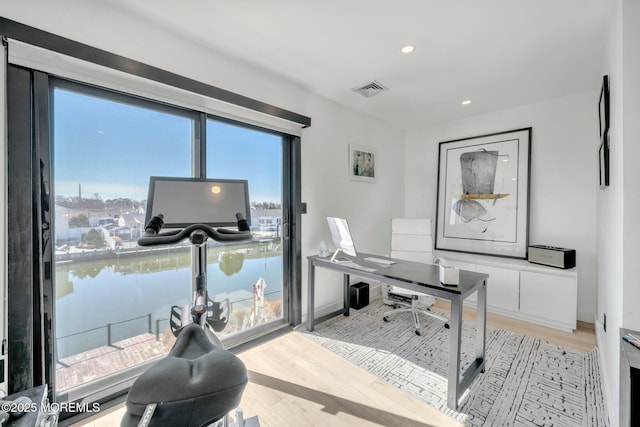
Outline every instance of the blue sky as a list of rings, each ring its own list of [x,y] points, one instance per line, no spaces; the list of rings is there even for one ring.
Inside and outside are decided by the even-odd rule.
[[[78,184],[82,185],[82,197],[91,197],[97,193],[103,200],[122,197],[146,200],[149,175],[186,177],[191,176],[191,148],[192,122],[186,118],[92,97],[56,88],[54,95],[54,159],[55,195],[78,196]],[[207,125],[207,177],[245,179],[249,181],[250,200],[255,201],[281,201],[281,140],[279,136],[217,122],[209,121]]]

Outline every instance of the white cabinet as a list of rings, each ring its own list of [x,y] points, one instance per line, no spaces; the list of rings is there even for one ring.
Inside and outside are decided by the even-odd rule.
[[[460,254],[451,254],[438,251],[435,256],[444,257],[449,264],[464,270],[481,272],[489,275],[487,283],[487,311],[570,332],[576,328],[577,318],[577,274],[575,269],[564,270],[532,264],[526,261]],[[475,293],[464,300],[465,304],[475,306],[477,302]]]
[[[489,311],[508,314],[518,310],[519,300],[519,295],[518,291],[519,287],[519,273],[517,270],[507,269],[447,259],[448,263],[462,270],[473,271],[489,274],[489,278],[487,282],[487,307]],[[465,304],[475,306],[477,303],[477,294],[475,293],[465,299]]]
[[[533,319],[540,319],[548,322],[548,326],[559,325],[571,330],[576,328],[577,304],[577,284],[575,278],[528,271],[521,271],[520,276],[520,313]]]
[[[489,275],[489,279],[487,282],[487,305],[488,309],[498,312],[514,312],[518,311],[519,305],[519,271],[517,270],[481,265],[476,265],[476,272],[485,273]]]

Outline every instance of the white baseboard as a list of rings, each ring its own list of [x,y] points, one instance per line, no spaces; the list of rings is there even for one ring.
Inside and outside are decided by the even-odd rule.
[[[591,323],[593,324],[595,320],[595,313],[591,312],[586,312],[578,310],[577,315],[577,320],[582,322]]]

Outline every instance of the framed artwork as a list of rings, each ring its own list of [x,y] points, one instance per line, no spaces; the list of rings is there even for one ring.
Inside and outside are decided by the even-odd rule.
[[[610,109],[609,92],[609,84],[608,75],[604,75],[599,100],[599,122],[600,138],[602,139],[605,133],[609,128]]]
[[[438,177],[435,249],[526,259],[528,241],[530,160],[532,127],[519,129],[439,143]]]
[[[610,155],[609,136],[610,110],[609,78],[606,74],[603,78],[602,86],[599,99],[599,125],[600,137],[599,158],[600,188],[603,189],[609,186],[609,171],[610,167],[609,162]]]
[[[376,178],[376,155],[375,151],[369,148],[349,144],[349,173],[350,179],[354,181],[375,182]]]

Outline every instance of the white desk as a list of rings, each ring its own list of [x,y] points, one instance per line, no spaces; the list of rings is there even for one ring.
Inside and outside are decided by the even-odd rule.
[[[432,295],[451,301],[448,379],[447,404],[453,411],[457,409],[459,398],[479,373],[484,371],[485,359],[486,315],[486,285],[489,275],[460,270],[460,284],[456,286],[445,286],[440,284],[438,266],[400,260],[389,266],[383,266],[363,259],[374,255],[361,253],[358,257],[349,257],[355,263],[363,267],[376,268],[372,272],[351,267],[347,264],[331,262],[329,258],[314,256],[308,257],[308,330],[312,332],[314,325],[338,314],[349,315],[349,283],[351,274],[390,284],[413,291]],[[342,272],[344,276],[344,304],[343,309],[324,316],[316,320],[314,316],[315,267],[325,268]],[[462,324],[462,304],[464,299],[477,291],[476,359],[464,372],[460,373],[461,332]]]

